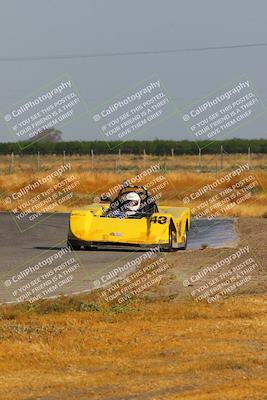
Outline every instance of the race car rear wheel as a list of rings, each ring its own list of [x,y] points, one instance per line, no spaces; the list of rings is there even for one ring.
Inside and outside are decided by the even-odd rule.
[[[178,249],[176,245],[175,247],[175,243],[174,245],[176,239],[175,236],[175,231],[174,231],[170,229],[169,234],[169,244],[166,250],[168,252],[172,252],[177,250]]]
[[[182,246],[179,248],[182,250],[186,250],[188,243],[188,231],[187,226],[186,226],[184,234],[184,242]]]

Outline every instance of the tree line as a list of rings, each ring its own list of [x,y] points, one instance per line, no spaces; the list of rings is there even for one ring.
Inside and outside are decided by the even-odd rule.
[[[122,143],[118,141],[107,142],[105,141],[64,141],[56,142],[48,141],[26,142],[13,143],[15,142],[0,143],[0,154],[35,154],[39,152],[42,154],[63,154],[61,153],[82,155],[87,154],[118,154],[119,150],[123,154],[142,154],[167,155],[197,154],[200,146],[204,154],[215,154],[221,151],[222,147],[226,153],[246,153],[250,151],[253,153],[267,153],[267,140],[263,139],[255,139],[251,140],[245,139],[233,139],[213,142],[207,141],[198,142],[198,146],[195,141],[181,140],[183,141],[162,140],[158,139],[151,141],[126,141]]]

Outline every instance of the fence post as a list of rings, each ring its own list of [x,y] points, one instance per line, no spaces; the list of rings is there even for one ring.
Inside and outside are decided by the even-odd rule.
[[[9,173],[13,173],[14,167],[14,153],[12,152],[10,156],[9,169]]]
[[[221,154],[220,163],[220,168],[223,169],[223,160],[224,162],[223,157],[223,145],[221,145],[221,149],[220,150]]]
[[[171,156],[174,157],[174,148],[171,148]]]
[[[119,149],[118,152],[118,161],[116,158],[115,165],[116,171],[119,167],[119,166],[121,159],[121,149]]]
[[[198,166],[200,170],[202,166],[202,153],[201,148],[199,148],[198,159]]]
[[[40,153],[38,150],[37,155],[37,169],[39,172],[40,168]]]
[[[66,162],[66,153],[64,149],[63,154],[63,166],[65,166]]]
[[[251,149],[252,148],[248,147],[248,162],[249,168],[250,170],[251,162]]]
[[[91,168],[93,171],[94,167],[94,152],[92,148],[91,150]]]
[[[146,151],[144,148],[143,153],[143,159],[144,169],[146,165]]]

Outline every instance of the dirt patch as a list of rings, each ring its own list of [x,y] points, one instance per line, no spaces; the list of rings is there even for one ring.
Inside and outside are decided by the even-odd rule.
[[[229,248],[215,249],[207,248],[200,250],[194,250],[180,251],[169,255],[169,261],[172,266],[164,276],[160,285],[148,294],[154,298],[174,296],[179,300],[192,298],[192,291],[196,291],[193,297],[203,294],[205,285],[213,288],[215,294],[215,283],[225,285],[221,288],[228,286],[224,283],[229,279],[234,275],[229,272],[231,270],[237,270],[239,265],[249,258],[255,261],[256,266],[252,272],[243,273],[250,270],[249,263],[243,268],[239,267],[240,281],[243,277],[245,282],[235,289],[229,291],[228,295],[247,294],[257,294],[266,293],[267,285],[267,219],[261,218],[239,218],[236,223],[236,227],[239,237],[239,241],[235,248]],[[229,264],[217,265],[224,260],[228,260],[241,249],[245,249],[248,248],[248,252],[244,251],[241,257],[232,260]],[[212,267],[215,270],[208,272],[203,270],[208,267]],[[203,286],[203,291],[197,291],[200,286]],[[245,278],[251,276],[247,283]]]

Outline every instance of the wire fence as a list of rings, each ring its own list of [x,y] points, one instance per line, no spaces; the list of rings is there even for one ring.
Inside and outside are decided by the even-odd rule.
[[[29,170],[36,172],[46,171],[58,164],[64,165],[71,162],[73,168],[82,171],[98,172],[101,171],[115,171],[117,172],[143,169],[154,163],[159,163],[161,171],[191,170],[201,172],[209,171],[216,172],[226,168],[236,165],[241,162],[245,162],[254,167],[260,166],[262,168],[267,167],[267,155],[263,154],[253,154],[249,146],[246,154],[229,154],[225,152],[222,145],[219,152],[215,154],[203,154],[200,148],[196,155],[175,155],[174,149],[171,149],[171,154],[165,154],[161,156],[151,154],[147,154],[145,148],[141,154],[125,154],[119,149],[118,154],[105,154],[97,155],[92,148],[90,154],[85,155],[73,154],[69,154],[64,149],[62,154],[43,154],[39,151],[34,154],[16,154],[12,152],[6,155],[0,155],[0,173],[5,174],[12,174]]]

